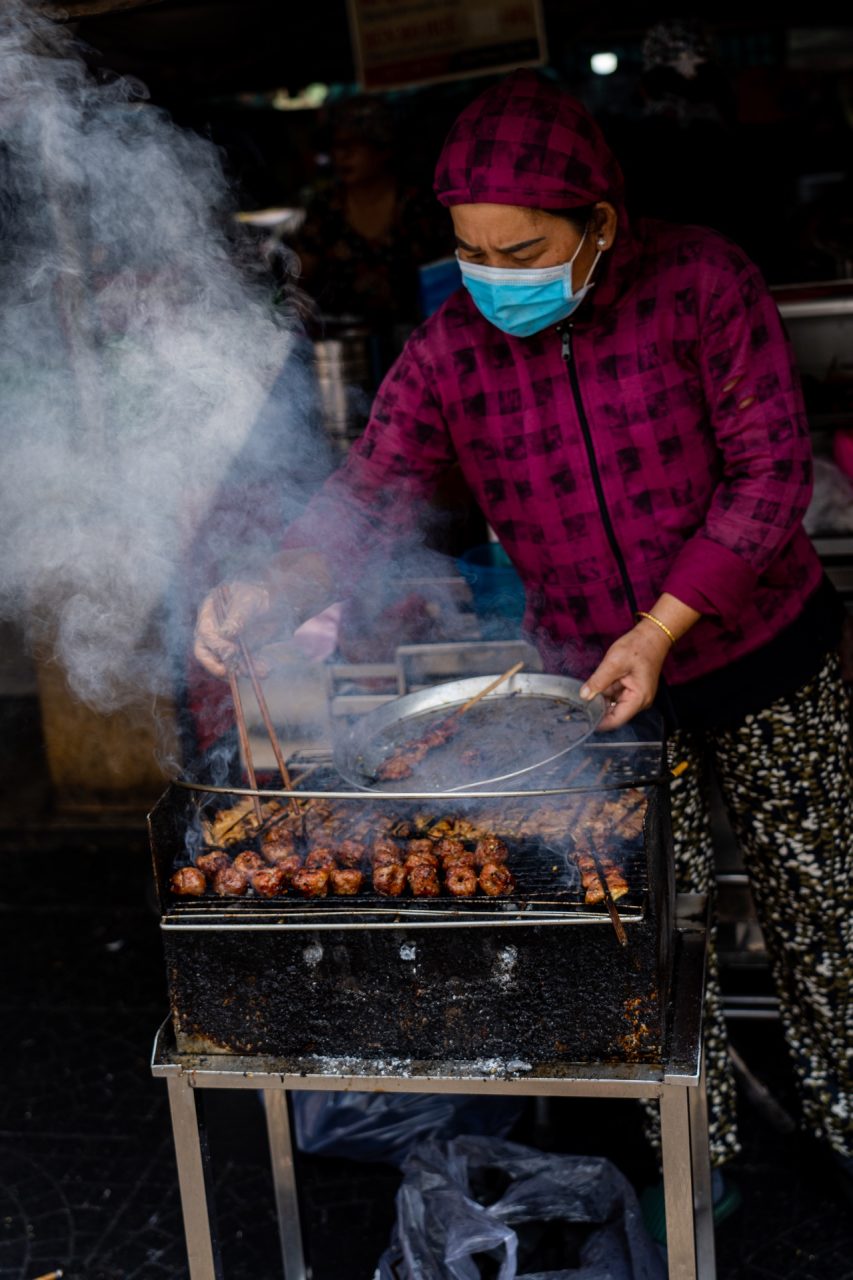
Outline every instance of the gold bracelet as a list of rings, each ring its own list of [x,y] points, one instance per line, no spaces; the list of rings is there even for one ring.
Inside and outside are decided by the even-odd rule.
[[[642,611],[638,611],[635,615],[636,620],[645,619],[655,624],[669,639],[671,646],[675,646],[676,642],[676,638],[672,631],[661,621],[651,613]]]

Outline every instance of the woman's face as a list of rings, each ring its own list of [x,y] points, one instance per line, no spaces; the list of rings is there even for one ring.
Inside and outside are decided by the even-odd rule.
[[[589,274],[597,254],[610,248],[616,231],[617,216],[612,206],[603,202],[596,205],[585,236],[564,218],[543,211],[498,204],[463,204],[452,207],[451,212],[460,258],[465,261],[491,267],[516,269],[544,268],[567,263],[578,250],[572,269],[574,290],[581,287]]]

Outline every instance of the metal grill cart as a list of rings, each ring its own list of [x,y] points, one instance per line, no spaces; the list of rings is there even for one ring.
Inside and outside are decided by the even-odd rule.
[[[369,879],[355,896],[262,898],[261,894],[174,896],[170,878],[194,863],[211,818],[244,793],[173,783],[151,815],[150,826],[172,1016],[157,1037],[152,1070],[168,1083],[192,1280],[217,1280],[222,1274],[208,1214],[207,1151],[195,1091],[210,1087],[264,1090],[286,1280],[305,1278],[287,1104],[289,1090],[308,1089],[657,1098],[661,1109],[670,1276],[675,1280],[712,1280],[715,1273],[701,1027],[706,939],[704,901],[674,897],[668,784],[661,741],[600,736],[495,790],[506,742],[488,742],[489,788],[379,791],[351,785],[353,760],[312,768],[308,789],[297,781],[299,843],[305,853],[381,834],[406,846],[451,831],[472,843],[487,833],[502,840],[514,881],[500,897],[489,897],[485,881],[469,897],[450,897],[450,878],[437,896],[415,897],[415,876],[400,897],[381,896]],[[550,677],[524,677],[515,692],[540,699],[535,716],[552,714],[544,701],[560,691]],[[286,792],[259,792],[274,823],[293,822]],[[602,888],[611,869],[613,893],[595,894],[580,872],[584,861],[597,863]],[[355,765],[369,756],[369,741],[360,727]],[[506,707],[510,726],[520,723],[519,701]],[[411,728],[394,725],[397,745]],[[514,751],[530,746],[515,735]]]

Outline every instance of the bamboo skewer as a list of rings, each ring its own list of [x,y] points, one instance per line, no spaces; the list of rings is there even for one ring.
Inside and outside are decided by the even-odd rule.
[[[247,728],[237,678],[234,672],[229,669],[227,676],[237,724],[239,739],[251,789],[256,792],[258,788]],[[221,592],[217,592],[214,597],[217,619],[220,625],[224,619],[223,604]],[[253,798],[253,807],[258,827],[262,824],[263,818],[260,800],[256,793]]]
[[[520,671],[524,665],[524,660],[518,662],[509,669],[499,676],[466,702],[454,713],[457,717],[463,715],[482,699]]]
[[[621,946],[627,946],[628,939],[625,929],[606,879],[606,874],[594,846],[591,832],[583,851],[591,857],[604,894],[604,898],[615,934]],[[576,819],[579,829],[589,810],[592,801],[592,797],[587,797],[582,803]],[[593,787],[601,782],[609,769],[611,762],[609,757],[602,762],[593,783]]]
[[[590,844],[588,851],[594,863],[596,871],[602,887],[605,901],[614,931],[621,946],[625,947],[628,943],[627,935],[624,926],[607,882],[605,871],[593,846]]]

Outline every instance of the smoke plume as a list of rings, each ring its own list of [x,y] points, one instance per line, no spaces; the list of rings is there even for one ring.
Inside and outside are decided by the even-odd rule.
[[[127,706],[170,688],[174,654],[186,647],[187,607],[206,572],[221,573],[264,553],[273,533],[296,514],[328,465],[316,433],[310,368],[294,311],[273,306],[269,283],[241,264],[230,230],[233,204],[216,147],[174,125],[163,111],[140,100],[140,88],[118,79],[106,84],[91,77],[69,33],[20,0],[5,0],[0,17],[0,420],[3,445],[0,502],[0,616],[22,620],[31,639],[56,653],[77,696],[102,710]]]

